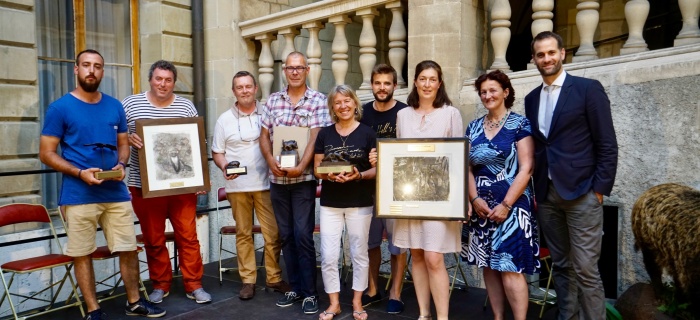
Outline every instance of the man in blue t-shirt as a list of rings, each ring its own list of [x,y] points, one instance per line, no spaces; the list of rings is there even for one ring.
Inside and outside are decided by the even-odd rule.
[[[138,283],[139,275],[136,241],[129,194],[123,180],[129,153],[126,119],[121,102],[97,90],[104,74],[104,59],[96,50],[85,50],[78,54],[74,69],[79,85],[70,93],[65,95],[51,104],[46,115],[40,141],[40,158],[42,162],[63,174],[59,204],[66,218],[68,240],[65,254],[74,258],[75,274],[89,313],[85,319],[104,319],[107,315],[100,309],[96,296],[96,288],[91,254],[96,250],[95,237],[98,222],[102,228],[110,252],[119,252],[120,270],[127,296],[126,314],[150,317],[162,317],[166,312],[162,309],[154,306],[148,301],[139,297]],[[118,171],[118,177],[98,179],[95,173],[109,170]],[[61,144],[61,155],[56,151]]]
[[[375,214],[372,218],[369,234],[368,245],[369,267],[369,278],[367,291],[362,297],[362,304],[365,306],[380,300],[381,296],[377,287],[378,278],[381,261],[381,245],[384,232],[386,230],[389,251],[391,255],[392,288],[389,292],[389,301],[387,305],[387,312],[393,314],[401,313],[404,308],[400,295],[403,279],[404,270],[406,266],[406,250],[393,246],[392,241],[392,231],[393,219],[378,219]],[[394,99],[393,95],[397,82],[397,75],[394,68],[385,64],[379,64],[374,67],[371,76],[372,89],[375,101],[366,103],[363,107],[363,115],[360,122],[369,126],[377,132],[377,138],[396,138],[396,123],[397,113],[407,105]]]

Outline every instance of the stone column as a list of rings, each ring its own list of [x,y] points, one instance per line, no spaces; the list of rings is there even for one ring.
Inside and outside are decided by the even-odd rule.
[[[292,52],[297,51],[294,44],[294,40],[295,36],[299,34],[299,30],[293,26],[288,28],[284,28],[277,31],[278,35],[282,35],[284,39],[284,46],[280,52],[279,59],[283,61],[283,64],[286,60],[286,57]],[[287,82],[286,77],[282,75],[281,79],[284,87],[286,86]]]
[[[306,52],[308,60],[308,64],[310,69],[309,74],[309,85],[312,89],[317,90],[320,82],[322,72],[321,61],[322,53],[319,38],[319,31],[325,27],[320,21],[317,21],[302,24],[302,28],[307,29],[309,34],[309,40]]]
[[[389,47],[388,57],[390,65],[397,71],[397,88],[406,88],[406,82],[402,74],[403,65],[406,59],[406,41],[407,33],[402,14],[403,8],[400,1],[396,1],[387,4],[386,8],[392,11],[392,21],[389,31],[388,38],[390,41],[388,45]]]
[[[593,60],[598,58],[596,50],[593,44],[594,35],[599,22],[599,14],[598,10],[600,6],[597,0],[576,0],[580,3],[577,6],[576,24],[578,29],[580,40],[580,46],[573,58],[573,62],[586,61]]]
[[[554,0],[534,0],[532,5],[533,11],[532,17],[533,21],[531,26],[531,30],[533,38],[542,32],[547,31],[553,31],[553,23],[552,19],[554,15],[552,11],[554,7]],[[531,62],[527,64],[527,69],[535,69],[536,67],[531,59]]]
[[[335,28],[335,34],[331,48],[333,53],[332,71],[335,79],[336,85],[341,85],[345,83],[345,79],[348,69],[348,53],[349,47],[345,32],[345,26],[352,21],[345,15],[337,15],[329,18],[329,22],[333,24]]]
[[[271,42],[276,39],[271,32],[263,35],[256,36],[255,39],[261,42],[261,50],[258,61],[259,69],[259,74],[258,78],[262,95],[261,102],[264,102],[269,97],[274,79],[273,71],[274,63],[274,59],[271,50]]]
[[[489,53],[482,44],[488,43],[487,35],[482,27],[486,22],[486,18],[489,14],[482,1],[466,0],[442,0],[438,1],[408,1],[406,11],[409,12],[407,25],[408,29],[407,48],[408,71],[406,79],[409,91],[414,86],[413,82],[416,64],[426,59],[434,60],[442,66],[444,85],[447,93],[453,103],[460,111],[465,126],[474,119],[476,107],[467,106],[461,98],[460,90],[464,87],[464,80],[479,76],[488,65],[484,65],[484,61]],[[464,88],[472,98],[475,94],[474,87]],[[432,23],[435,21],[447,21],[450,23]],[[398,94],[394,95],[403,98]]]
[[[41,169],[41,163],[38,158],[39,148],[39,136],[42,129],[39,120],[45,116],[42,107],[48,109],[48,104],[52,101],[40,101],[40,95],[46,95],[42,90],[51,91],[39,86],[40,71],[48,75],[50,70],[39,70],[36,19],[40,19],[34,7],[35,1],[15,1],[5,1],[0,7],[0,62],[2,69],[0,77],[0,135],[4,141],[0,145],[0,172],[35,170]],[[23,175],[0,177],[0,206],[17,202],[24,203],[45,204],[52,207],[57,207],[56,190],[52,192],[44,188],[50,184],[56,175],[27,174]],[[27,223],[26,226],[12,226],[0,227],[0,232],[11,233],[40,227],[38,223]],[[58,98],[65,93],[61,92],[53,98]],[[31,285],[38,285],[39,281],[34,280]],[[54,83],[44,84],[42,86],[49,86]],[[54,80],[60,83],[60,78]],[[46,104],[41,107],[41,102]]]
[[[629,35],[628,39],[620,50],[620,54],[622,55],[640,52],[648,51],[648,47],[643,37],[643,31],[644,25],[649,13],[650,7],[648,0],[630,0],[625,5],[625,15],[629,31]]]
[[[698,27],[698,18],[700,14],[700,0],[678,0],[678,2],[682,16],[683,22],[682,28],[674,42],[674,46],[678,46],[700,42],[700,30]]]
[[[490,68],[490,70],[498,69],[504,72],[510,72],[509,66],[506,60],[506,54],[509,42],[511,37],[511,33],[509,28],[511,24],[509,20],[511,16],[511,9],[508,0],[495,0],[491,12],[492,24],[491,37],[491,41],[494,53],[494,61]]]
[[[358,90],[358,94],[370,93],[371,89],[370,78],[372,70],[377,61],[376,54],[377,37],[374,31],[373,21],[374,17],[379,15],[377,9],[373,8],[368,8],[357,11],[357,16],[361,17],[363,22],[362,30],[359,39],[360,52],[359,63],[363,78],[363,81]]]

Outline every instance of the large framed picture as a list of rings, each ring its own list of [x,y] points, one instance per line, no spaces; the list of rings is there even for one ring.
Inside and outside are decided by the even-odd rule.
[[[186,118],[148,119],[135,120],[136,132],[143,141],[143,146],[139,151],[139,157],[143,197],[145,198],[209,191],[210,185],[208,170],[207,153],[205,149],[205,138],[204,122],[202,117],[190,117]]]
[[[468,142],[466,138],[426,138],[422,139],[377,139],[378,160],[377,165],[376,211],[379,218],[396,218],[436,220],[465,220],[467,208],[468,154]]]

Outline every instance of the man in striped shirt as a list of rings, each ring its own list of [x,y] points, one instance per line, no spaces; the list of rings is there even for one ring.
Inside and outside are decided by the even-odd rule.
[[[202,288],[203,263],[200,254],[200,247],[196,231],[196,194],[187,194],[166,196],[144,199],[142,195],[138,150],[144,146],[142,140],[135,132],[135,121],[139,119],[156,119],[190,117],[197,117],[197,112],[192,102],[173,93],[178,74],[174,65],[167,61],[161,60],[154,63],[149,70],[149,78],[150,90],[143,93],[130,96],[124,99],[122,103],[124,107],[129,131],[129,143],[132,147],[130,157],[130,165],[128,186],[132,196],[132,205],[141,225],[149,270],[149,274],[154,289],[148,298],[154,303],[160,303],[169,293],[172,277],[171,267],[168,250],[165,245],[165,220],[169,219],[173,227],[179,254],[179,263],[182,274],[187,297],[199,303],[209,303],[212,297]],[[169,145],[169,149],[172,168],[165,170],[163,174],[181,174],[189,166],[179,158],[178,142]]]
[[[277,221],[285,264],[292,289],[277,301],[277,306],[286,307],[303,300],[302,309],[305,314],[313,314],[319,311],[316,284],[316,259],[313,235],[315,220],[315,192],[317,183],[310,169],[316,137],[321,128],[332,124],[326,104],[326,96],[306,86],[306,79],[309,69],[305,55],[299,52],[292,52],[287,56],[284,71],[288,85],[287,89],[271,94],[263,108],[262,127],[260,138],[260,148],[269,166],[271,175],[270,194],[274,213]],[[282,168],[279,161],[273,156],[273,149],[282,147],[272,145],[274,128],[281,126],[305,127],[310,129],[309,139],[305,150],[299,150],[299,161],[295,167]]]

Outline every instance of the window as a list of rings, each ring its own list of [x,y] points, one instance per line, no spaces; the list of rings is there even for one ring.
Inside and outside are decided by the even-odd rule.
[[[37,43],[40,103],[42,119],[49,104],[74,89],[76,82],[73,72],[74,60],[77,53],[85,49],[94,49],[100,52],[105,60],[105,73],[100,85],[101,91],[120,100],[134,93],[139,89],[138,32],[138,0],[36,0]],[[44,205],[54,209],[57,205],[60,178],[59,174],[47,174],[42,178]]]

